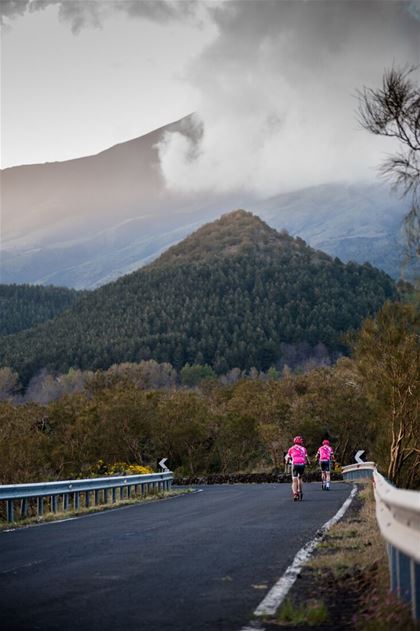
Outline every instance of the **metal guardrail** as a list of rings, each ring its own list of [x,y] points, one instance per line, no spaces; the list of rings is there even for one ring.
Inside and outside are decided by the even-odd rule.
[[[387,544],[390,574],[390,584],[391,590],[398,595],[401,600],[411,604],[413,620],[420,620],[420,492],[400,489],[393,486],[376,470],[376,466],[371,462],[343,467],[343,476],[345,480],[351,480],[363,478],[373,478],[376,507],[376,515],[380,531]]]
[[[342,468],[343,479],[346,480],[364,479],[373,477],[373,471],[376,470],[376,466],[374,462],[366,462],[362,463],[359,463],[346,466]]]
[[[391,485],[380,473],[375,470],[373,475],[376,504],[376,515],[380,530],[387,543],[390,569],[391,590],[397,593],[402,600],[411,604],[414,620],[420,620],[420,492],[398,489]]]
[[[28,515],[29,502],[32,498],[37,500],[36,510],[39,516],[44,513],[46,500],[49,500],[51,513],[57,512],[61,500],[62,511],[66,511],[72,508],[76,510],[80,508],[80,494],[85,493],[85,506],[98,505],[101,501],[102,492],[102,503],[108,503],[110,490],[113,504],[117,501],[117,492],[120,501],[131,497],[133,492],[138,494],[139,488],[143,496],[151,491],[167,491],[172,487],[173,473],[169,471],[161,473],[107,477],[88,479],[70,480],[41,483],[10,485],[0,485],[0,501],[6,501],[6,513],[7,521],[14,521],[16,505],[19,501],[19,515],[21,519]],[[94,496],[93,503],[91,496],[92,492]]]

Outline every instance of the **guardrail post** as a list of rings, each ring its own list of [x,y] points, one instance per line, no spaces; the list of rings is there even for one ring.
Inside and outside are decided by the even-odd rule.
[[[390,588],[393,593],[398,592],[398,565],[397,567],[398,561],[397,550],[390,544],[388,544],[388,552],[390,575]]]
[[[88,508],[90,507],[90,491],[86,491],[85,494],[85,507]]]
[[[69,508],[69,495],[68,493],[64,493],[63,496],[63,511],[67,511]]]
[[[14,504],[13,500],[7,500],[7,521],[11,522],[14,521]]]
[[[100,495],[99,497],[100,490],[95,490],[94,495],[94,500],[96,507],[100,502]]]
[[[56,511],[57,513],[57,496],[53,495],[55,496],[51,496],[51,512],[55,513]]]
[[[80,493],[78,492],[74,492],[73,497],[73,506],[74,510],[78,510],[80,507]]]
[[[37,510],[38,516],[42,516],[44,512],[44,496],[43,498],[42,496],[37,498]]]
[[[113,487],[112,490],[112,503],[116,503],[116,487]]]
[[[21,510],[20,512],[21,518],[25,518],[27,516],[28,508],[28,502],[27,498],[23,498],[21,501]]]
[[[108,490],[106,487],[104,490],[103,496],[103,500],[105,504],[107,504],[109,500],[109,495]]]
[[[420,620],[420,564],[416,563],[415,559],[411,559],[410,567],[411,589],[411,594],[412,616],[415,621]]]
[[[399,596],[404,602],[411,603],[411,587],[410,564],[410,558],[398,550],[398,588]]]

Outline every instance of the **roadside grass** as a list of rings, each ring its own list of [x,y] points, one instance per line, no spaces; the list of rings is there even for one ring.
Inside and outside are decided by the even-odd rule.
[[[284,602],[277,615],[275,621],[279,625],[288,625],[298,626],[302,625],[309,626],[317,626],[328,621],[329,617],[327,608],[323,600],[312,599],[304,603],[297,605],[289,598]]]
[[[347,587],[358,594],[357,612],[353,616],[352,627],[358,631],[413,631],[420,628],[411,621],[410,607],[402,603],[389,590],[389,578],[388,561],[385,543],[381,535],[376,521],[374,496],[371,481],[363,483],[358,496],[362,503],[358,516],[339,522],[330,529],[309,565],[321,585],[325,577],[333,577],[338,586]]]
[[[102,503],[88,507],[81,505],[78,509],[58,510],[55,512],[47,511],[41,516],[35,515],[31,516],[11,522],[0,520],[0,531],[14,529],[39,524],[65,520],[84,515],[99,513],[131,505],[149,503],[155,501],[169,498],[191,493],[193,489],[188,488],[172,490],[167,492],[160,492],[152,493],[143,496],[139,494],[133,495],[130,499],[118,500],[114,503]]]

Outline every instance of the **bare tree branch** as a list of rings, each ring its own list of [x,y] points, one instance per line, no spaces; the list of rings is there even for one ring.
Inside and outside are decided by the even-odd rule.
[[[420,257],[420,200],[419,196],[420,184],[420,89],[413,83],[412,76],[417,67],[409,67],[404,69],[392,68],[384,72],[382,87],[376,90],[365,87],[358,92],[359,102],[359,121],[362,127],[373,134],[397,139],[402,147],[400,151],[386,159],[380,168],[380,172],[393,183],[393,187],[402,191],[402,196],[411,195],[411,208],[405,219],[404,223],[407,241],[408,256]]]

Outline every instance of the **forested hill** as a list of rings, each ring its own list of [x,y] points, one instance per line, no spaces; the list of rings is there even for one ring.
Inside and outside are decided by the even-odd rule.
[[[166,252],[152,264],[92,292],[54,320],[4,339],[0,349],[0,365],[14,367],[25,382],[41,368],[66,372],[71,366],[86,369],[106,368],[115,363],[153,358],[161,362],[171,362],[177,369],[188,363],[211,364],[218,373],[233,367],[266,369],[280,361],[283,346],[305,344],[311,348],[322,342],[330,352],[344,349],[341,336],[344,331],[359,327],[363,318],[376,312],[385,300],[397,298],[394,282],[385,274],[369,265],[345,264],[307,246],[303,240],[273,230],[257,217],[245,211],[235,211],[204,227]]]
[[[320,257],[325,261],[331,261],[330,257],[325,253],[313,250],[307,247],[303,240],[289,236],[287,231],[279,232],[269,226],[258,217],[241,209],[222,216],[219,220],[206,224],[180,243],[170,248],[148,267],[153,268],[182,264],[199,264],[206,263],[223,258],[231,258],[238,255],[248,254],[267,261],[275,260],[286,255],[292,258],[306,254],[310,251],[312,258]]]
[[[44,322],[55,317],[74,304],[79,298],[88,293],[61,287],[33,285],[0,284],[0,336],[15,333],[30,328],[36,324]]]

